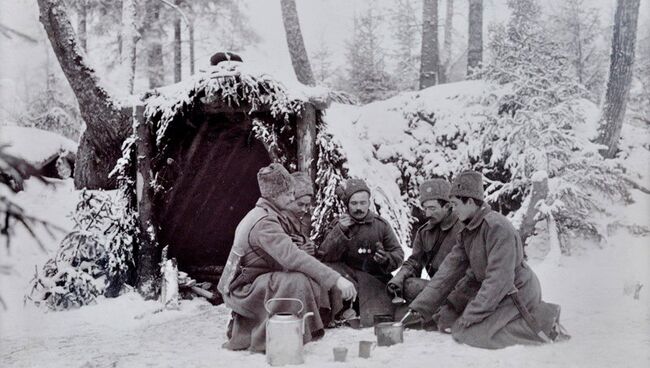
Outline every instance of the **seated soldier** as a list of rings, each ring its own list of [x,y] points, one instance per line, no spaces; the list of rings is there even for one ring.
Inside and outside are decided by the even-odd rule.
[[[301,172],[295,172],[291,174],[294,179],[295,187],[295,199],[290,205],[288,210],[283,213],[289,221],[287,228],[292,239],[298,246],[302,250],[310,255],[314,256],[315,252],[315,244],[310,240],[311,224],[311,209],[313,194],[313,187],[312,182],[307,173]]]
[[[261,196],[256,205],[242,220],[237,227],[232,248],[218,286],[227,307],[231,308],[233,316],[228,331],[229,340],[224,344],[225,348],[233,350],[248,349],[254,351],[265,351],[266,324],[268,314],[264,306],[266,301],[272,298],[296,298],[301,300],[304,305],[304,312],[314,312],[314,318],[308,318],[305,327],[304,342],[323,335],[323,325],[319,312],[321,295],[334,288],[346,299],[353,299],[357,296],[353,284],[336,272],[301,250],[295,245],[281,224],[289,221],[281,214],[294,199],[294,188],[293,179],[282,165],[274,163],[260,170],[257,175]],[[270,303],[271,312],[284,311],[297,311],[299,307],[287,301]]]
[[[459,174],[453,182],[450,194],[454,210],[465,226],[459,235],[459,240],[427,286],[410,305],[410,309],[420,314],[425,320],[433,318],[441,331],[450,331],[456,341],[477,347],[495,349],[517,344],[539,344],[568,338],[559,322],[560,309],[558,305],[547,303],[541,300],[541,287],[536,275],[523,259],[523,247],[518,233],[507,218],[491,209],[484,201],[482,176],[479,172],[468,171]]]
[[[399,271],[388,283],[388,288],[390,293],[397,296],[403,296],[407,302],[412,302],[425,287],[428,282],[420,277],[424,268],[429,276],[433,277],[456,242],[458,232],[462,229],[462,224],[452,210],[449,200],[450,183],[443,179],[434,179],[423,182],[420,186],[420,201],[428,220],[417,232],[413,241],[412,254],[404,263]],[[400,320],[407,309],[405,306],[396,310],[395,320]]]
[[[360,317],[362,326],[372,326],[374,314],[393,314],[391,300],[386,293],[386,284],[392,277],[391,272],[403,262],[404,253],[393,230],[387,221],[370,211],[370,190],[364,181],[359,179],[349,179],[338,192],[347,207],[347,212],[331,223],[327,234],[318,249],[319,258],[341,273],[356,284],[359,295],[358,304],[353,307]],[[349,309],[345,311],[340,297],[333,293],[331,297],[333,319],[340,319],[337,312],[345,312],[345,319],[350,317]]]

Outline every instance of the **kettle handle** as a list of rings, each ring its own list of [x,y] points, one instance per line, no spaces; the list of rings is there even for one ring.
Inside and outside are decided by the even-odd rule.
[[[268,307],[269,302],[276,301],[294,301],[299,303],[300,304],[300,308],[297,314],[299,314],[303,311],[304,307],[304,306],[303,302],[299,299],[293,298],[271,298],[265,302],[264,307],[270,316],[271,312]]]

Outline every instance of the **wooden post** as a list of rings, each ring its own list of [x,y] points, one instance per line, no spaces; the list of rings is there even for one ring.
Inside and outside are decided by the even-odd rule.
[[[297,125],[297,160],[298,170],[308,173],[311,178],[313,184],[315,177],[314,163],[315,157],[316,121],[316,110],[312,103],[305,103],[302,114],[298,120]]]
[[[138,205],[138,224],[140,232],[138,252],[136,256],[137,288],[141,295],[146,299],[155,299],[158,289],[157,284],[160,258],[161,256],[157,241],[156,227],[154,217],[153,195],[154,191],[151,183],[153,178],[152,165],[151,161],[154,154],[155,141],[151,127],[144,119],[144,106],[136,106],[134,119],[137,119],[136,133],[137,137],[137,180],[136,184]]]

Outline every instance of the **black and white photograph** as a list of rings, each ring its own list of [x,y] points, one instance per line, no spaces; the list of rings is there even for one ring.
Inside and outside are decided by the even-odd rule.
[[[650,367],[650,0],[0,0],[0,367],[124,368],[129,367],[305,367],[591,368]]]

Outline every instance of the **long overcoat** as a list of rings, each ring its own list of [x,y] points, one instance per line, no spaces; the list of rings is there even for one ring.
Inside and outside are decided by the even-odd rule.
[[[219,288],[225,303],[233,312],[233,323],[229,340],[224,346],[232,350],[248,349],[254,351],[265,351],[266,323],[269,316],[263,305],[271,298],[297,298],[305,305],[303,313],[313,312],[314,316],[307,319],[304,337],[305,342],[310,341],[313,333],[323,330],[323,325],[319,312],[323,300],[327,300],[327,293],[334,285],[341,275],[301,250],[294,244],[283,226],[288,221],[274,204],[266,199],[260,198],[255,207],[245,216],[236,229],[234,243]],[[269,303],[270,313],[285,312],[297,313],[299,309],[298,303],[285,301]]]
[[[543,342],[528,325],[513,302],[511,294],[516,293],[522,303],[532,314],[543,331],[549,334],[555,321],[559,318],[559,306],[541,301],[541,286],[535,274],[523,259],[523,249],[520,237],[508,219],[484,204],[459,235],[458,244],[454,247],[428,285],[416,299],[409,306],[426,317],[432,316],[444,303],[449,302],[461,316],[454,323],[451,330],[453,337],[459,342],[478,347],[495,349],[517,344],[538,344]],[[477,285],[469,295],[467,285]]]

